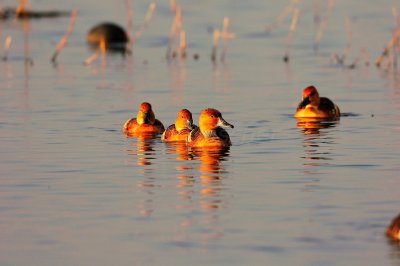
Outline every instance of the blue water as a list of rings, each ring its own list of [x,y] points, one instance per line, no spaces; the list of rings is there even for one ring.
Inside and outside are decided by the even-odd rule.
[[[106,65],[100,58],[87,67],[82,62],[93,53],[85,44],[85,33],[97,22],[109,19],[125,26],[127,22],[124,1],[101,3],[91,0],[66,2],[32,1],[31,8],[67,10],[78,8],[78,16],[73,34],[59,57],[57,67],[50,64],[50,58],[55,46],[67,28],[69,18],[0,22],[0,44],[10,34],[13,38],[8,61],[0,61],[0,265],[315,265],[399,265],[399,247],[386,239],[384,229],[399,212],[400,100],[399,70],[375,67],[373,63],[390,39],[394,24],[391,7],[400,8],[398,1],[336,1],[316,55],[312,49],[315,33],[312,4],[316,2],[323,18],[326,8],[326,1],[304,1],[299,4],[300,16],[290,49],[290,63],[283,63],[290,18],[286,18],[278,27],[268,34],[264,32],[265,27],[273,22],[290,2],[180,1],[188,44],[186,60],[165,61],[171,18],[168,1],[158,2],[154,16],[148,28],[134,46],[132,56],[108,55]],[[158,138],[128,138],[120,131],[124,122],[135,115],[141,101],[150,101],[157,116],[166,126],[172,124],[179,108],[189,108],[197,123],[199,111],[211,106],[221,111],[224,118],[236,128],[228,130],[234,146],[225,152],[193,151],[182,144],[165,144]],[[337,104],[344,114],[338,122],[302,123],[292,117],[304,87],[311,84]],[[225,61],[211,62],[211,28],[221,28],[223,16],[229,16],[235,38],[229,41]],[[352,27],[352,45],[345,64],[351,64],[364,47],[370,59],[369,67],[361,59],[354,70],[331,61],[332,53],[342,54],[346,41],[345,15],[349,16]],[[134,1],[134,30],[142,23],[149,2]],[[33,66],[25,65],[25,55],[33,60]],[[3,6],[15,5],[9,1],[3,1]]]

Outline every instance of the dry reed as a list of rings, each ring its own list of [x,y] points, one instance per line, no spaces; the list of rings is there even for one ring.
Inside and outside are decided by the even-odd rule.
[[[12,37],[9,35],[8,35],[5,40],[4,45],[4,54],[2,58],[5,62],[6,61],[8,60],[9,52],[11,45],[12,41]]]
[[[375,66],[379,67],[384,64],[387,67],[393,66],[394,69],[397,69],[397,64],[398,54],[400,51],[400,19],[398,15],[397,10],[394,6],[392,9],[392,14],[394,18],[395,22],[395,27],[392,33],[392,37],[388,43],[384,48],[380,56],[379,55],[375,61]],[[385,60],[386,58],[386,62],[384,62]]]
[[[335,0],[329,0],[328,3],[324,17],[322,21],[319,25],[319,27],[315,36],[314,42],[314,46],[313,47],[315,52],[317,52],[319,48],[319,45],[330,16],[332,12],[333,8],[335,4]]]
[[[288,35],[287,38],[287,45],[285,54],[283,58],[284,62],[288,62],[289,60],[289,58],[290,48],[293,42],[293,33],[295,32],[298,20],[299,14],[299,9],[295,8],[293,11],[292,21],[291,22]]]
[[[57,58],[61,51],[65,46],[67,42],[69,37],[72,33],[74,29],[75,22],[77,15],[77,10],[75,9],[71,11],[71,12],[69,24],[66,32],[62,38],[60,40],[57,45],[52,57],[51,58],[51,62],[55,63],[57,59]]]
[[[223,46],[220,59],[221,61],[225,61],[228,44],[229,40],[235,37],[235,34],[229,31],[230,21],[228,17],[224,17],[223,22],[222,30],[214,29],[213,32],[212,41],[212,45],[211,60],[216,63],[217,57],[217,51],[219,43],[219,40],[222,39],[223,45]]]
[[[141,25],[135,34],[133,38],[132,43],[133,45],[136,41],[136,40],[140,38],[144,32],[148,27],[151,21],[154,11],[156,7],[156,3],[155,2],[151,2],[149,6],[146,13],[143,24]]]
[[[169,35],[169,39],[167,49],[166,56],[167,60],[171,60],[171,58],[175,58],[177,56],[179,48],[177,48],[177,39],[181,37],[182,27],[182,13],[181,9],[178,5],[177,6],[175,1],[171,1],[171,12],[173,12],[174,16],[171,26]],[[186,44],[185,47],[186,49]]]
[[[274,22],[267,26],[266,25],[265,31],[269,33],[279,27],[279,26],[285,18],[286,19],[289,14],[292,14],[295,7],[300,1],[301,0],[292,0],[277,17]]]

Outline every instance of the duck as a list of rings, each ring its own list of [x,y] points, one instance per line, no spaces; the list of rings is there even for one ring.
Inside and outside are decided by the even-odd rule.
[[[215,109],[211,108],[207,108],[202,110],[199,117],[199,127],[192,130],[188,136],[187,141],[187,145],[190,147],[228,147],[232,145],[229,135],[226,130],[221,127],[234,128],[234,126],[223,119],[221,112]]]
[[[400,241],[400,213],[398,216],[393,219],[391,223],[387,228],[385,234],[390,238],[397,241]]]
[[[123,131],[128,134],[159,134],[163,132],[165,128],[163,124],[157,119],[156,119],[150,103],[146,102],[142,102],[139,107],[139,110],[137,114],[136,118],[132,118],[127,120],[123,126]]]
[[[161,137],[161,140],[166,142],[177,141],[186,141],[189,134],[193,129],[197,128],[197,126],[193,124],[192,114],[189,110],[185,109],[181,109],[178,113],[174,124],[170,125],[163,133]]]
[[[116,50],[116,51],[125,49],[126,45],[129,41],[129,37],[127,33],[124,28],[115,23],[109,22],[104,22],[96,25],[90,29],[86,36],[86,40],[89,45],[96,48],[101,44],[99,43],[104,42],[106,48],[112,50]]]
[[[340,118],[340,112],[339,107],[335,104],[329,99],[325,97],[320,97],[318,92],[316,88],[312,85],[305,88],[304,87],[302,100],[299,104],[293,117],[300,118],[308,117],[319,118]]]

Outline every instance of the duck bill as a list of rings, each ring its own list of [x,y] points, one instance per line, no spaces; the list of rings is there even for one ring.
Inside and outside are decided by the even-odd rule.
[[[305,108],[307,105],[311,103],[309,97],[305,97],[299,105],[298,108],[301,109]]]
[[[185,122],[187,128],[190,130],[193,130],[194,129],[193,124],[193,122],[189,120],[186,120],[186,124]]]
[[[226,127],[233,128],[235,127],[231,124],[230,124],[227,122],[221,117],[220,117],[218,121],[218,124],[217,125],[222,127]]]

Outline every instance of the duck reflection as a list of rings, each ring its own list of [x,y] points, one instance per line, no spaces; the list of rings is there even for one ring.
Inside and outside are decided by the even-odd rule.
[[[195,195],[199,200],[198,204],[201,210],[218,209],[223,203],[222,195],[223,187],[223,177],[227,172],[221,164],[229,155],[229,148],[207,148],[197,149],[184,147],[184,148],[187,153],[176,153],[180,156],[176,160],[194,160],[199,162],[198,171],[191,166],[181,164],[180,163],[176,169],[179,173],[178,178],[180,181],[180,188],[186,189],[188,184],[190,184],[190,193],[199,193]],[[188,191],[179,191],[179,194],[183,194],[186,195]],[[194,179],[194,175],[199,174],[199,179]]]
[[[335,127],[339,122],[339,118],[317,118],[307,117],[305,118],[296,118],[297,122],[297,128],[301,128],[304,135],[320,135],[320,129],[325,129]]]
[[[219,214],[219,210],[226,205],[226,192],[223,181],[228,173],[223,164],[229,156],[229,148],[188,148],[186,143],[168,143],[167,152],[178,156],[175,159],[177,163],[175,168],[177,172],[177,193],[179,197],[179,204],[177,204],[176,209],[183,213],[183,218],[180,222],[181,227],[190,227],[193,225],[202,225],[206,227],[200,235],[201,239],[205,240],[220,238],[224,235],[218,225]],[[185,233],[177,237],[185,239]]]
[[[229,148],[208,148],[206,149],[202,149],[192,150],[195,157],[200,163],[199,169],[201,186],[200,192],[201,198],[200,202],[200,206],[202,210],[207,210],[220,208],[223,203],[222,194],[223,187],[222,178],[222,174],[226,173],[220,162],[225,161],[227,156],[229,156]]]
[[[154,148],[154,143],[157,138],[157,134],[138,134],[128,133],[130,134],[125,134],[129,137],[134,137],[136,140],[136,144],[132,149],[126,150],[130,153],[129,154],[137,157],[137,165],[142,166],[151,165],[154,158],[155,153]]]
[[[153,214],[154,210],[154,197],[155,191],[159,186],[156,181],[157,181],[152,172],[154,167],[153,161],[156,157],[156,151],[154,150],[155,140],[159,138],[154,134],[147,135],[141,134],[136,136],[135,137],[136,143],[132,144],[131,148],[127,150],[128,154],[134,158],[135,158],[136,163],[139,167],[138,173],[140,178],[138,180],[135,187],[138,187],[140,193],[143,193],[144,197],[140,197],[139,206],[138,206],[141,217],[149,217]]]
[[[193,156],[189,151],[187,146],[185,142],[176,141],[178,142],[166,142],[166,152],[175,156],[176,163],[175,168],[177,174],[177,178],[178,182],[176,186],[178,189],[178,194],[180,198],[184,204],[178,204],[177,209],[183,209],[189,207],[184,203],[190,202],[195,194],[195,187],[196,183],[194,175],[194,168],[192,164]]]
[[[335,140],[329,133],[329,129],[334,127],[338,124],[339,120],[338,119],[306,118],[296,118],[297,122],[297,127],[302,129],[302,131],[304,138],[302,142],[303,147],[305,155],[300,158],[306,159],[306,161],[303,165],[308,168],[304,173],[315,173],[308,167],[323,166],[329,165],[326,163],[322,163],[322,161],[332,160],[330,151],[333,144],[335,144]]]

